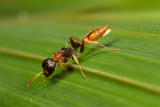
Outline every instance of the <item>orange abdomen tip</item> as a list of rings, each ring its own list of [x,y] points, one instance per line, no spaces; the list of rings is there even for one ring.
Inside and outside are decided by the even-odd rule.
[[[111,30],[110,31],[109,26],[103,25],[105,26],[101,26],[90,31],[86,36],[88,39],[88,40],[92,41],[96,41],[97,40],[103,36],[107,35]]]

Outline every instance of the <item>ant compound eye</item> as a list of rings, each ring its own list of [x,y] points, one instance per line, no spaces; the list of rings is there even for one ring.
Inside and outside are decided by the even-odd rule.
[[[47,77],[49,77],[54,71],[56,67],[56,60],[55,62],[52,58],[48,58],[44,60],[42,64],[42,67],[44,71],[44,75]]]

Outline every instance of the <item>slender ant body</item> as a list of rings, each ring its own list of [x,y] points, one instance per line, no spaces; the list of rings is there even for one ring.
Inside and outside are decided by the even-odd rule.
[[[88,32],[86,36],[82,37],[82,38],[80,41],[77,37],[71,36],[69,37],[70,41],[68,42],[66,42],[66,47],[63,47],[62,49],[55,53],[53,53],[53,58],[49,58],[45,59],[42,63],[43,72],[41,72],[31,79],[24,87],[28,87],[33,80],[42,74],[44,74],[46,78],[44,81],[46,81],[49,76],[52,75],[52,74],[55,70],[57,63],[59,63],[62,69],[63,70],[67,71],[65,68],[64,70],[63,64],[64,63],[68,62],[68,58],[75,61],[79,66],[80,68],[80,70],[85,79],[87,78],[84,74],[82,70],[78,60],[77,58],[84,50],[84,45],[88,43],[99,45],[109,50],[120,50],[118,49],[112,49],[105,46],[95,41],[102,37],[108,34],[111,30],[110,31],[109,26],[105,26],[105,25],[94,29],[89,32]],[[68,44],[72,44],[71,45],[74,49],[74,50],[68,46],[70,45]],[[80,53],[77,52],[77,49],[80,48]],[[77,40],[77,42],[74,42],[73,39]]]

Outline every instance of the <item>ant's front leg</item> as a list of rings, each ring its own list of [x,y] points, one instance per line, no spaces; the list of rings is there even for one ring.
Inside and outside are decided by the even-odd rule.
[[[67,75],[68,73],[67,69],[65,69],[62,63],[62,61],[59,61],[60,65],[63,71],[64,69]]]
[[[44,80],[42,81],[45,82],[46,82],[48,78],[48,77]]]

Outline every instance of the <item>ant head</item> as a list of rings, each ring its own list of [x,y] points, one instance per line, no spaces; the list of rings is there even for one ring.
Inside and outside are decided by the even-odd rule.
[[[51,58],[49,58],[45,59],[42,63],[42,69],[43,67],[45,77],[49,77],[54,71],[56,67],[56,61]]]
[[[43,73],[44,73],[45,77],[49,77],[54,71],[56,67],[56,61],[51,58],[49,58],[45,59],[42,63],[42,67],[44,71],[42,72],[41,72],[31,79],[24,87],[28,87],[32,81]]]

